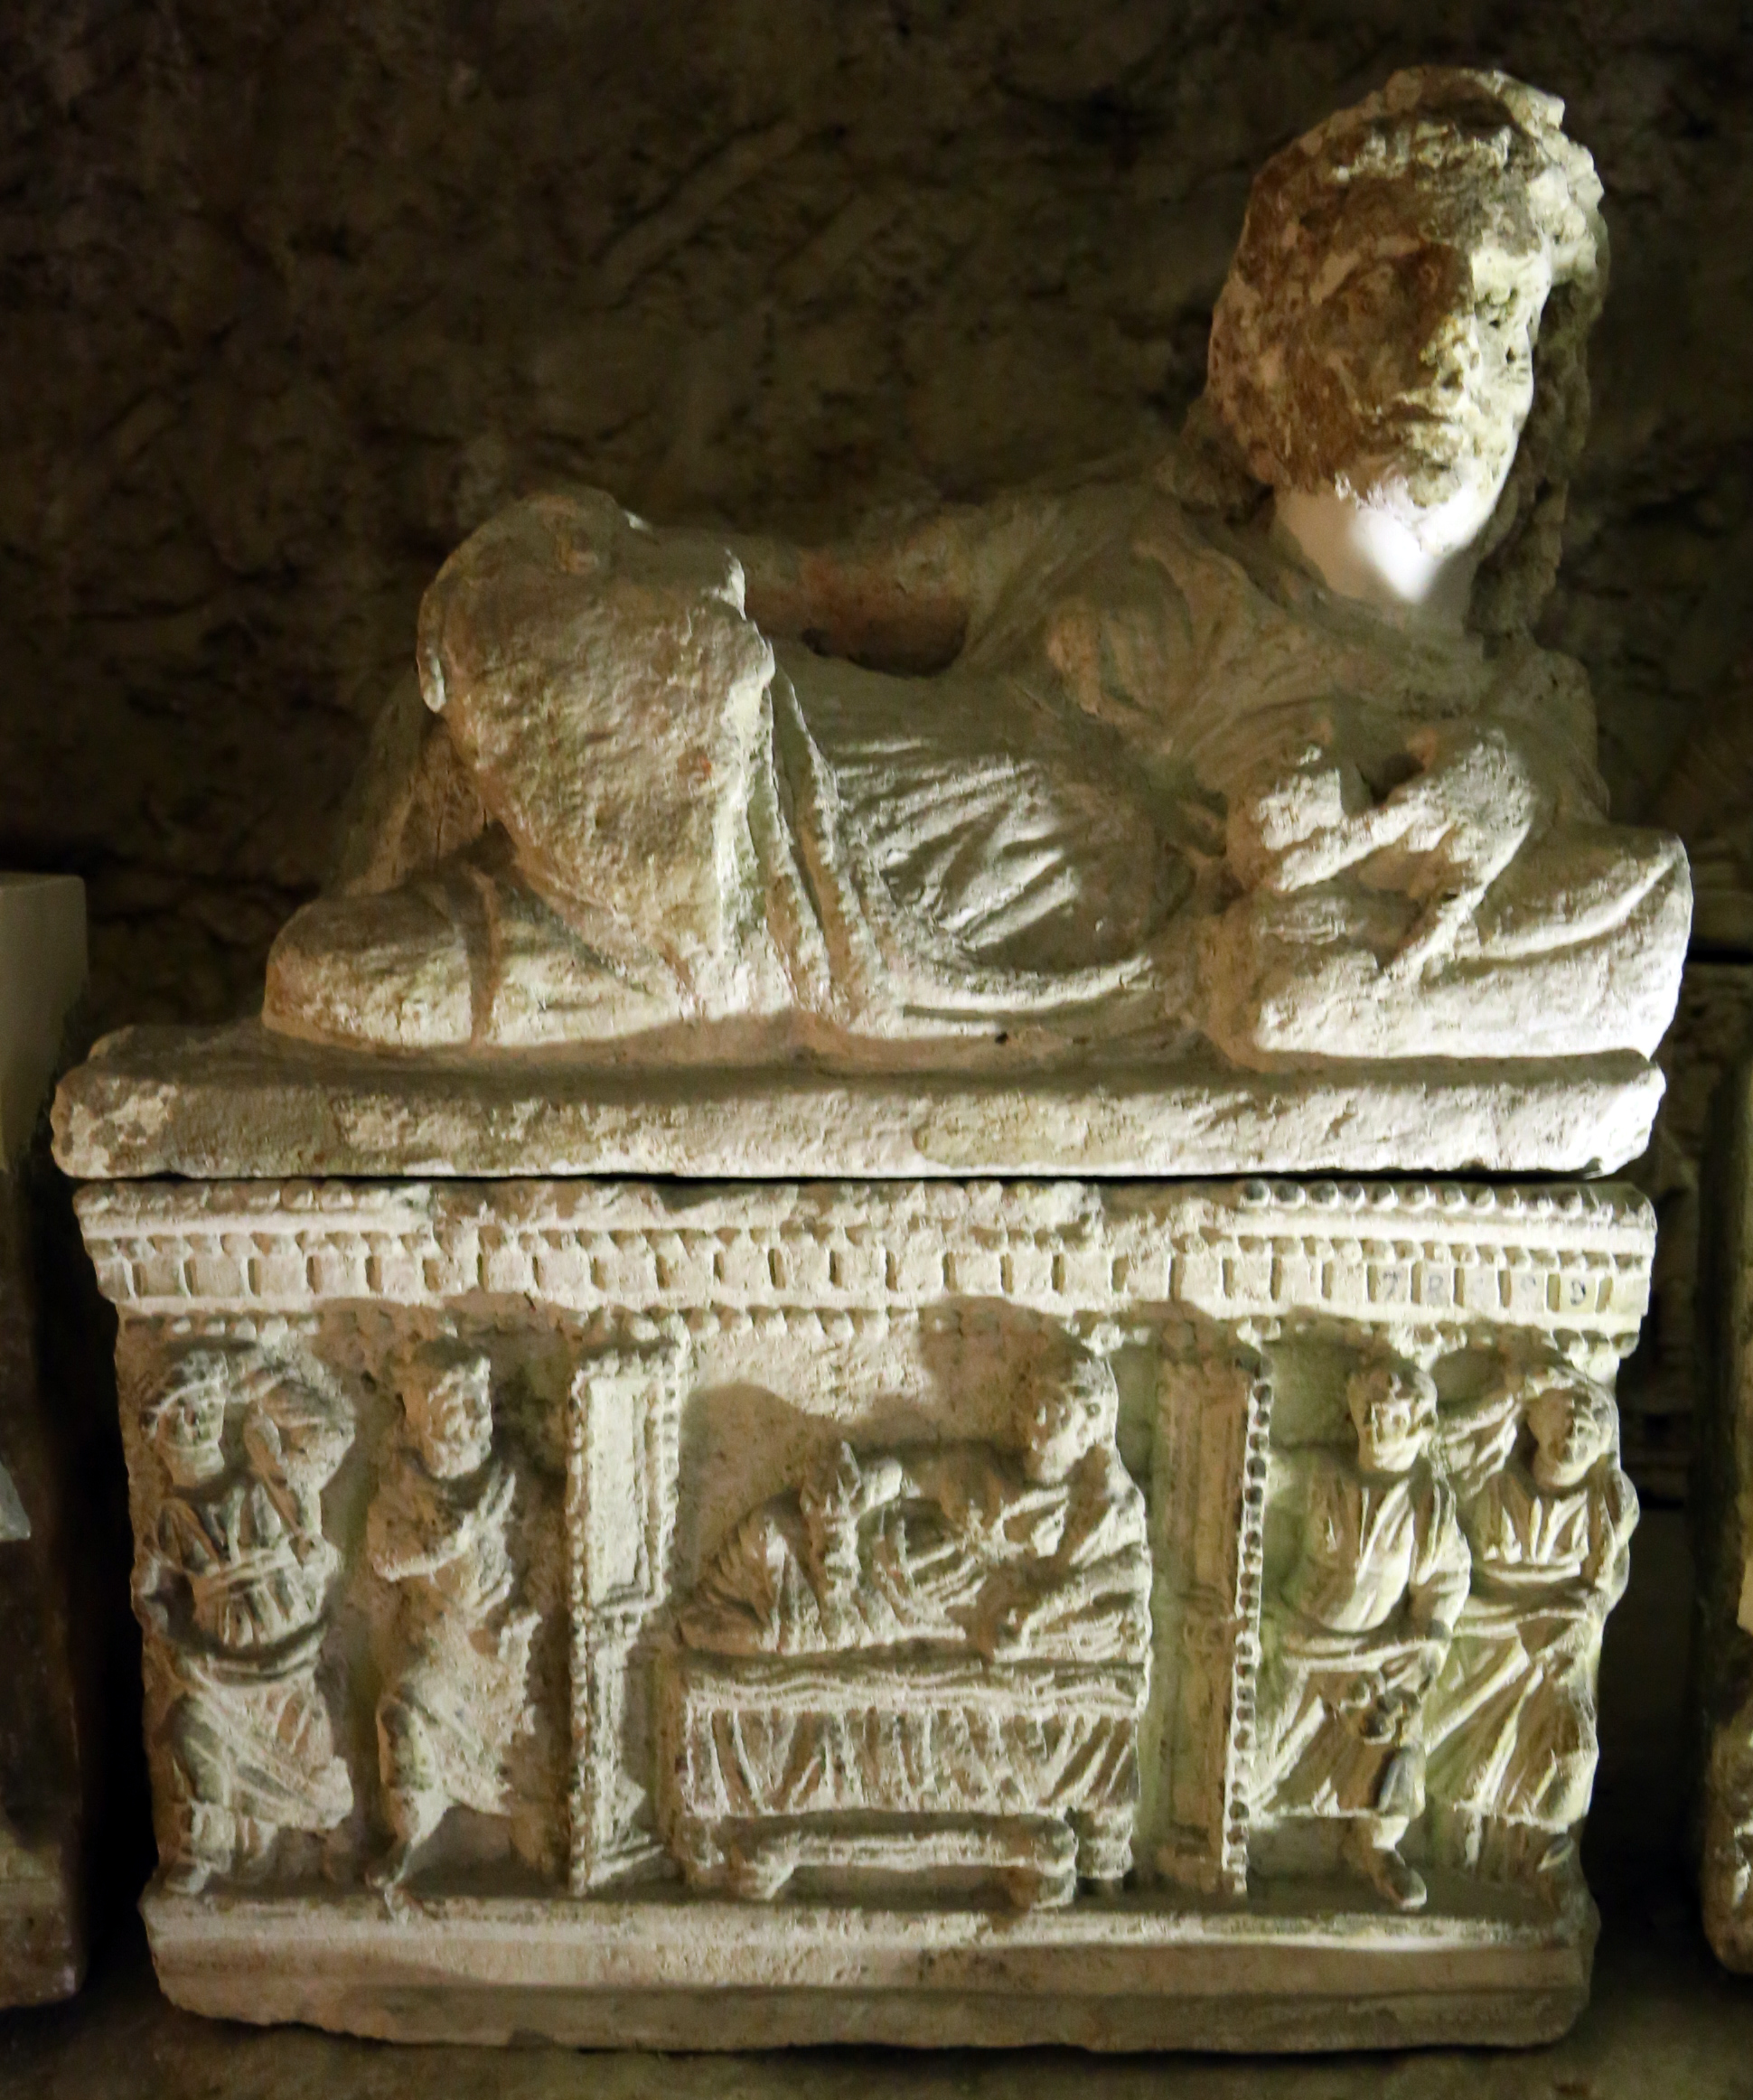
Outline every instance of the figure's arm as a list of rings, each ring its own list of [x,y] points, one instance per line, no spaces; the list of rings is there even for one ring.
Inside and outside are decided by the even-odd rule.
[[[180,1570],[157,1546],[147,1548],[136,1562],[134,1589],[136,1609],[141,1619],[162,1637],[172,1637],[171,1607]]]
[[[374,1572],[386,1582],[397,1583],[432,1574],[459,1555],[470,1542],[470,1527],[466,1523],[454,1528],[440,1528],[436,1539],[427,1542],[408,1495],[393,1486],[386,1495],[372,1503],[367,1521],[367,1558]]]
[[[1520,1428],[1519,1400],[1523,1379],[1519,1368],[1501,1373],[1478,1399],[1444,1408],[1436,1433],[1443,1477],[1451,1485],[1462,1506],[1471,1511],[1472,1505],[1506,1464],[1514,1452]]]
[[[998,1613],[995,1627],[997,1645],[1024,1645],[1032,1633],[1148,1601],[1151,1577],[1145,1544],[1147,1523],[1144,1498],[1116,1455],[1109,1453],[1105,1468],[1082,1484],[1059,1550],[1048,1559],[1017,1564],[1013,1571],[1023,1591]]]
[[[757,626],[773,640],[800,640],[822,653],[902,672],[939,670],[959,652],[972,608],[977,555],[987,537],[983,512],[960,508],[887,531],[867,533],[837,543],[805,549],[764,536],[732,536],[728,543],[744,568],[746,612]]]
[[[1616,1462],[1609,1458],[1602,1463],[1589,1496],[1589,1542],[1582,1573],[1603,1617],[1619,1600],[1628,1578],[1630,1538],[1639,1514],[1636,1489]]]
[[[1472,1556],[1458,1520],[1454,1496],[1445,1486],[1432,1480],[1419,1552],[1416,1556],[1406,1599],[1407,1620],[1415,1634],[1445,1649],[1471,1587]]]
[[[1096,1453],[1093,1467],[1088,1459],[1073,1501],[1058,1558],[1066,1569],[1082,1569],[1113,1563],[1146,1543],[1147,1514],[1143,1495],[1116,1452],[1108,1450]]]
[[[1112,526],[1105,484],[1092,485],[1097,512],[1089,513],[1082,489],[1022,491],[983,506],[953,505],[870,525],[847,539],[806,548],[759,535],[734,535],[724,541],[744,567],[745,609],[755,624],[772,639],[802,641],[817,652],[894,673],[923,675],[944,670],[960,653],[969,632],[998,606],[1025,565],[1048,545],[1072,555],[1087,551],[1090,531]]]
[[[1313,745],[1282,765],[1261,773],[1233,796],[1225,845],[1233,870],[1248,887],[1285,895],[1328,882],[1402,837],[1413,820],[1410,809],[1390,798],[1372,806],[1366,786],[1354,764],[1323,745]]]

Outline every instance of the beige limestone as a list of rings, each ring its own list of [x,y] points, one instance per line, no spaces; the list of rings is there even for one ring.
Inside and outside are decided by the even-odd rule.
[[[985,0],[978,10],[896,18],[887,0],[811,8],[642,11],[639,35],[605,42],[568,12],[435,16],[422,0],[379,0],[365,37],[350,12],[300,19],[296,77],[335,85],[316,113],[283,88],[287,55],[275,27],[212,41],[150,14],[116,70],[106,14],[27,6],[11,77],[34,180],[0,203],[21,289],[0,362],[6,396],[33,403],[16,432],[15,560],[0,585],[28,698],[8,712],[3,832],[48,866],[93,867],[94,992],[101,1022],[225,1017],[253,1006],[273,933],[322,876],[335,812],[437,558],[514,493],[562,480],[606,488],[647,518],[760,520],[809,540],[933,490],[983,496],[1042,469],[1158,445],[1203,383],[1207,327],[1255,170],[1289,138],[1383,80],[1440,25],[1408,0],[1349,14],[1333,36],[1270,0],[1156,14],[1135,0]],[[1542,632],[1590,669],[1617,815],[1636,822],[1720,652],[1753,642],[1743,488],[1752,409],[1753,92],[1735,0],[1626,0],[1611,11],[1498,10],[1476,49],[1567,98],[1566,127],[1597,159],[1616,239],[1612,293],[1589,352],[1598,409],[1572,504],[1580,530]],[[33,84],[52,80],[69,118],[37,130]]]
[[[65,1172],[89,1180],[174,1173],[190,1176],[644,1174],[761,1177],[775,1171],[829,1176],[958,1176],[986,1173],[1180,1175],[1234,1172],[1609,1171],[1643,1150],[1662,1093],[1661,1073],[1629,1056],[1574,1063],[1580,1070],[1512,1064],[1453,1072],[1432,1064],[1260,1074],[1106,1060],[1004,1079],[972,1068],[872,1074],[806,1062],[779,1075],[738,1063],[651,1074],[581,1054],[494,1059],[398,1058],[300,1043],[244,1023],[226,1029],[136,1028],[108,1037],[61,1086],[55,1110],[57,1156]]]
[[[1636,1505],[1617,1467],[1610,1382],[1648,1302],[1649,1211],[1626,1189],[1254,1181],[1236,1184],[109,1183],[79,1198],[99,1284],[116,1305],[162,1870],[146,1905],[161,1979],[178,2002],[240,2019],[299,2018],[387,2036],[658,2040],[705,2047],[828,2039],[1286,2047],[1551,2035],[1581,2004],[1594,1928],[1573,1849],[1594,1768],[1594,1664]]]
[[[608,1044],[634,1073],[740,1057],[782,1074],[801,1056],[929,1073],[960,1048],[972,1070],[1008,1077],[1110,1053],[1173,1072],[1317,1072],[1441,1058],[1470,1073],[1514,1056],[1562,1073],[1605,1056],[1650,1057],[1673,1011],[1691,904],[1678,842],[1608,824],[1586,680],[1530,638],[1587,412],[1581,344],[1605,279],[1605,239],[1592,163],[1560,129],[1561,104],[1497,75],[1424,69],[1308,136],[1262,173],[1213,338],[1210,398],[1180,449],[1147,473],[1115,471],[878,530],[826,548],[652,529],[602,493],[535,497],[500,514],[451,557],[425,600],[417,656],[427,725],[385,727],[341,889],[295,915],[270,957],[264,1017],[271,1030],[330,1045],[465,1054]]]
[[[1337,183],[1369,167],[1376,234],[1446,258],[1430,324],[1450,348],[1489,325],[1436,428],[1395,393],[1411,335],[1391,270],[1359,272],[1336,323],[1397,444],[1365,485],[1350,454],[1251,482],[1238,455],[1263,398],[1289,428],[1319,420],[1308,377],[1243,329],[1175,455],[816,548],[649,527],[601,493],[535,497],[500,514],[450,558],[421,613],[418,686],[385,720],[338,886],[287,925],[271,960],[261,1027],[111,1042],[63,1091],[57,1131],[101,1287],[116,1304],[160,1871],[145,1905],[165,1989],[202,2010],[421,2036],[1281,2045],[1550,2036],[1581,2003],[1594,1928],[1576,1850],[1597,1762],[1595,1669],[1636,1518],[1611,1391],[1648,1301],[1649,1212],[1630,1191],[1260,1179],[1264,1167],[1599,1167],[1642,1140],[1691,908],[1678,842],[1607,823],[1586,681],[1528,633],[1580,423],[1579,347],[1602,266],[1593,172],[1549,100],[1497,76],[1426,70],[1293,148]],[[1253,322],[1346,285],[1355,227],[1274,286],[1243,236]]]
[[[1097,2086],[1112,2100],[1366,2100],[1405,2087],[1423,2100],[1476,2100],[1483,2084],[1495,2100],[1551,2100],[1558,2088],[1587,2088],[1592,2100],[1639,2100],[1671,2090],[1692,2100],[1741,2100],[1746,2084],[1748,1983],[1723,1971],[1690,1922],[1695,1901],[1692,1863],[1683,1858],[1687,1655],[1673,1634],[1692,1610],[1692,1562],[1681,1512],[1657,1507],[1640,1523],[1630,1586],[1608,1623],[1602,1656],[1601,1761],[1585,1847],[1602,1921],[1589,2005],[1563,2039],[1535,2050],[1482,2058],[1477,2048],[1426,2049],[1399,2060],[1376,2053],[1220,2057],[1199,2053],[1093,2060],[1066,2049],[914,2052],[901,2067],[887,2051],[757,2051],[733,2066],[717,2054],[605,2048],[582,2067],[576,2051],[523,2036],[514,2049],[382,2044],[302,2026],[251,2027],[194,2016],[164,1999],[153,1974],[144,1930],[127,1935],[73,2004],[0,2018],[0,2054],[9,2100],[63,2100],[69,2091],[116,2100],[185,2100],[190,2091],[222,2090],[230,2100],[312,2100],[342,2092],[352,2100],[435,2100],[492,2094],[502,2100],[552,2100],[577,2093],[583,2075],[602,2100],[715,2100],[729,2087],[750,2100],[786,2100],[827,2092],[858,2100],[893,2091],[899,2072],[922,2100],[1058,2100]]]

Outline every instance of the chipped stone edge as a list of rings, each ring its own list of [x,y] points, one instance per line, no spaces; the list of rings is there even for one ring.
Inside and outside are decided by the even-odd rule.
[[[571,2047],[731,2049],[833,2042],[919,2047],[1067,2045],[1099,2050],[1195,2048],[1251,2051],[1467,2043],[1519,2047],[1557,2039],[1585,2004],[1598,1923],[1592,1902],[1580,1895],[1547,1920],[1519,1926],[1447,1916],[1385,1922],[1380,1916],[1155,1912],[1125,1905],[1066,1913],[846,1910],[713,1902],[437,1898],[394,1922],[372,1897],[288,1899],[173,1896],[155,1889],[142,1903],[161,1987],[189,2011],[264,2023],[295,2020],[389,2040],[502,2043],[534,2035]],[[1085,1988],[1064,1988],[1065,1957],[1074,1953]]]
[[[1643,1150],[1664,1084],[1659,1070],[1631,1055],[1578,1062],[1579,1068],[1457,1065],[1451,1073],[1359,1066],[1260,1075],[1175,1063],[993,1075],[933,1073],[833,1076],[816,1070],[625,1069],[509,1057],[464,1068],[283,1045],[254,1026],[220,1030],[125,1031],[62,1082],[53,1114],[57,1163],[74,1179],[130,1179],[170,1173],[202,1178],[352,1176],[768,1177],[780,1160],[788,1175],[848,1178],[994,1174],[1159,1177],[1252,1173],[1496,1172],[1594,1174],[1620,1167]]]

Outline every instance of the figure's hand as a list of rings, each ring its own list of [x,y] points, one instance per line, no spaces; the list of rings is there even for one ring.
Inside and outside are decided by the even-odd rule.
[[[1026,1645],[1032,1624],[1032,1614],[1025,1605],[1012,1603],[985,1617],[981,1637],[977,1644],[990,1659],[996,1660],[1020,1653]]]
[[[856,1454],[843,1441],[808,1475],[798,1494],[807,1550],[818,1588],[825,1591],[844,1590],[857,1580],[858,1566],[858,1523],[867,1501],[864,1476]]]
[[[1439,1636],[1434,1627],[1430,1634],[1420,1645],[1417,1652],[1416,1682],[1420,1694],[1433,1683],[1444,1666],[1449,1648],[1449,1637],[1445,1628]]]
[[[1000,1578],[992,1582],[982,1598],[970,1633],[975,1645],[989,1660],[1018,1653],[1026,1646],[1035,1626],[1035,1609],[1027,1592],[1015,1580]]]
[[[1328,880],[1377,848],[1377,825],[1364,783],[1355,767],[1317,745],[1310,747],[1291,765],[1243,790],[1233,801],[1226,831],[1228,855],[1234,873],[1249,887],[1286,895]]]

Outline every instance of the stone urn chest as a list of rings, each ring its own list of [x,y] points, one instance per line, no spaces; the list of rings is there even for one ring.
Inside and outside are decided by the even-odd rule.
[[[539,498],[493,520],[446,565],[421,611],[418,693],[385,716],[334,886],[281,933],[259,1024],[112,1036],[61,1091],[56,1140],[117,1335],[160,1868],[144,1903],[162,1984],[192,2009],[390,2036],[714,2048],[828,2041],[1286,2048],[1551,2038],[1585,2000],[1595,1922],[1575,1851],[1595,1767],[1595,1667],[1635,1523],[1611,1390],[1646,1308],[1654,1227],[1639,1195],[1598,1180],[1645,1142],[1686,933],[1686,866],[1673,841],[1608,826],[1593,794],[1587,688],[1523,623],[1565,434],[1502,376],[1471,425],[1485,466],[1401,463],[1415,521],[1481,501],[1474,625],[1378,603],[1331,556],[1306,461],[1261,488],[1301,366],[1251,335],[1313,296],[1295,184],[1330,180],[1365,211],[1357,239],[1505,256],[1485,325],[1539,334],[1544,374],[1570,372],[1598,291],[1598,184],[1550,100],[1498,76],[1423,72],[1336,120],[1263,173],[1214,338],[1210,418],[1166,462],[818,551],[649,529],[604,498]],[[1355,505],[1362,468],[1334,456],[1328,495]]]
[[[1585,1996],[1594,1922],[1571,1843],[1589,1792],[1595,1657],[1635,1508],[1612,1456],[1610,1386],[1646,1307],[1653,1230],[1645,1201],[1624,1186],[1454,1179],[859,1177],[803,1182],[544,1174],[507,1152],[519,1120],[509,1081],[414,1089],[391,1117],[378,1067],[245,1030],[207,1040],[117,1037],[62,1091],[60,1141],[102,1289],[117,1308],[162,1870],[145,1902],[160,1980],[179,2003],[227,2017],[306,2020],[382,2035],[714,2047],[826,2039],[1242,2047],[1541,2039],[1567,2025]],[[1580,1486],[1541,1498],[1524,1454],[1557,1395],[1606,1427]],[[1510,1545],[1572,1533],[1545,1586]],[[1399,1442],[1361,1456],[1384,1410]]]

